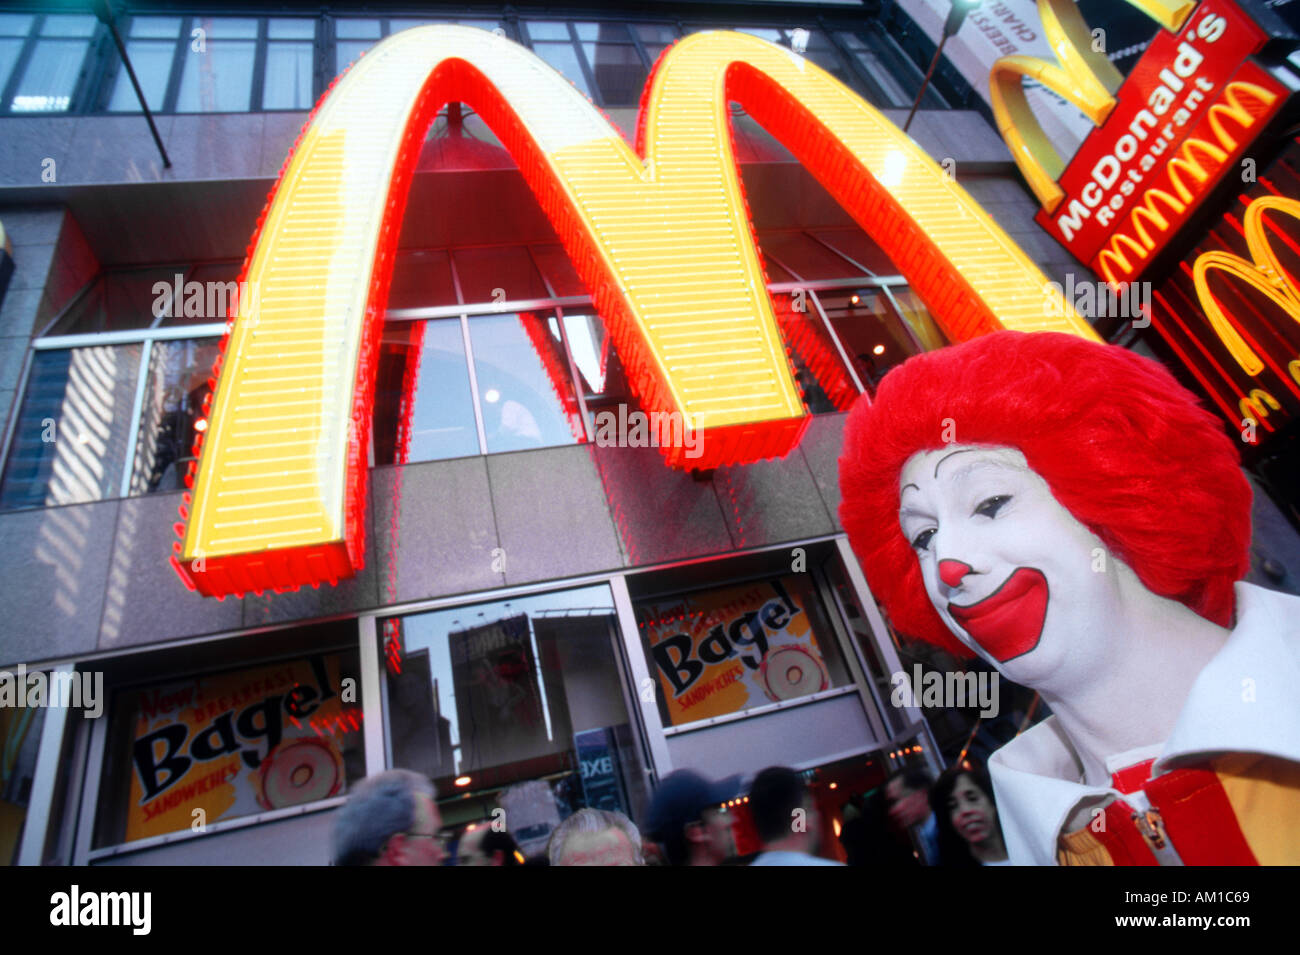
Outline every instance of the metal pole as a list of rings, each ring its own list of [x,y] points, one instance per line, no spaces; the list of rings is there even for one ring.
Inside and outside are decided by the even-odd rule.
[[[906,133],[919,106],[933,74],[937,66],[949,33],[945,30],[938,45],[903,128]]]
[[[118,50],[141,106],[154,141],[161,155],[165,168],[171,168],[171,163],[160,136],[122,39],[116,27],[109,4],[104,0],[95,0],[92,6],[97,17],[106,24]]]

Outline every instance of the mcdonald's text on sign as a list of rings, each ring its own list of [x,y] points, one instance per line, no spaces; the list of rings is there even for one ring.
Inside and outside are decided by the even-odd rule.
[[[1262,47],[1269,37],[1230,0],[1203,0],[1177,33],[1161,31],[1118,91],[1116,108],[1087,137],[1058,180],[1062,198],[1052,211],[1040,210],[1035,219],[1078,258],[1117,287],[1137,279],[1274,116],[1291,91],[1249,57]]]

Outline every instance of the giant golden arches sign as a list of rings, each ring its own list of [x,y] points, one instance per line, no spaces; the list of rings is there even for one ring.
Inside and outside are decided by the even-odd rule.
[[[989,78],[990,102],[998,129],[1030,186],[1047,212],[1054,212],[1065,196],[1057,181],[1067,165],[1046,136],[1025,95],[1023,81],[1031,78],[1074,104],[1096,127],[1102,124],[1114,108],[1123,77],[1101,49],[1096,49],[1090,31],[1073,0],[1037,0],[1037,7],[1044,33],[1057,55],[1059,65],[1034,57],[1019,55],[1005,56],[994,63]],[[1178,31],[1196,6],[1195,0],[1126,0],[1172,33]]]
[[[787,50],[741,33],[701,33],[680,41],[662,57],[647,86],[635,152],[573,86],[531,53],[503,38],[472,28],[436,26],[402,31],[377,46],[346,73],[317,106],[282,172],[250,251],[245,277],[250,288],[228,333],[175,566],[186,581],[208,596],[288,588],[348,577],[362,565],[366,461],[376,350],[402,211],[425,130],[448,101],[466,102],[480,114],[512,154],[593,296],[644,410],[680,413],[704,453],[686,462],[679,448],[665,449],[670,464],[702,468],[784,454],[796,444],[807,422],[768,297],[732,152],[726,102],[736,99],[802,161],[896,262],[951,336],[960,340],[1001,327],[1094,334],[1067,304],[1045,316],[1042,273],[956,183],[886,118],[818,67]]]

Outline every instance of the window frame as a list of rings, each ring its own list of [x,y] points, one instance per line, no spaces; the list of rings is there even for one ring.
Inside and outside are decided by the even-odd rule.
[[[52,16],[83,15],[79,10],[65,13],[31,13],[32,21],[10,74],[0,91],[0,118],[24,118],[28,117],[47,118],[82,115],[95,74],[100,73],[100,49],[103,42],[108,40],[108,30],[97,21],[86,39],[87,43],[69,99],[68,108],[63,110],[31,111],[12,109],[11,102],[29,66],[37,45],[44,39],[73,39],[60,37],[42,38],[41,31],[47,19]],[[25,15],[26,10],[11,11],[18,15]]]

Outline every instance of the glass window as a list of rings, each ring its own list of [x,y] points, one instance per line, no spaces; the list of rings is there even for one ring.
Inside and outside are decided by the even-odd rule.
[[[373,419],[374,460],[377,466],[477,455],[480,451],[460,318],[428,321],[392,322],[386,325],[381,342]]]
[[[609,587],[603,585],[409,615],[382,621],[379,638],[387,672],[385,711],[393,765],[432,777],[447,800],[442,809],[445,824],[454,825],[492,818],[493,808],[505,808],[507,825],[526,856],[541,854],[550,833],[564,817],[582,806],[620,811],[636,819],[642,798],[641,767],[615,656],[616,615]]]
[[[28,15],[0,14],[0,92],[6,87],[15,64],[20,54],[34,18]]]
[[[635,611],[648,666],[656,678],[657,696],[665,725],[676,726],[791,700],[850,683],[835,637],[809,575],[802,574],[756,581],[752,583],[637,601]]]
[[[3,743],[0,761],[0,866],[16,865],[35,774],[36,762],[46,711],[45,707],[28,707],[20,689],[18,705],[0,707],[0,739]]]
[[[533,47],[535,53],[577,87],[582,93],[590,98],[592,93],[579,60],[577,51],[567,39],[565,43],[545,42],[534,42]]]
[[[177,291],[177,277],[181,270],[175,268],[167,278],[172,288],[164,289],[163,284],[155,284],[152,289],[156,294],[151,308],[152,314],[163,316],[157,323],[161,328],[226,322],[232,314],[237,314],[241,287],[238,282],[241,268],[239,262],[207,263],[184,271],[184,280]]]
[[[449,256],[445,250],[410,250],[397,252],[391,283],[387,308],[392,309],[422,308],[458,304],[449,266]]]
[[[464,303],[468,305],[506,301],[523,301],[546,298],[548,293],[525,246],[496,246],[489,247],[458,249],[454,251],[454,261]]]
[[[587,291],[571,261],[561,245],[555,244],[532,246],[533,257],[556,296],[563,297],[586,295]]]
[[[268,20],[268,42],[262,105],[263,109],[307,110],[313,105],[313,55],[314,21],[305,19],[276,19]]]
[[[131,417],[142,348],[140,344],[36,351],[10,446],[0,489],[0,508],[39,507],[90,501],[118,496],[132,425]]]
[[[110,271],[101,274],[84,294],[73,302],[47,334],[54,335],[73,335],[147,328],[160,318],[164,324],[192,323],[196,317],[202,321],[224,321],[226,316],[208,317],[206,290],[187,283],[194,276],[184,265],[167,267]]]
[[[907,108],[913,101],[922,77],[921,71],[897,46],[888,36],[869,30],[859,33],[837,32],[835,37],[844,44],[868,79],[872,88],[870,98],[882,107]],[[945,108],[946,104],[931,84],[928,89],[922,105],[928,108]]]
[[[888,370],[922,349],[908,332],[908,328],[892,307],[884,291],[879,289],[865,289],[858,293],[840,292],[823,292],[818,295],[829,320],[866,390],[874,395],[876,385]],[[855,304],[852,299],[855,294],[858,300]]]
[[[800,280],[813,281],[859,276],[861,272],[838,255],[802,232],[796,231],[772,231],[759,234],[759,242],[765,255],[774,258],[798,275]]]
[[[349,784],[365,776],[360,704],[342,702],[342,680],[360,680],[356,649],[294,659],[119,691],[113,696],[94,843],[98,848],[189,829],[199,808],[210,824],[268,811],[313,803],[344,794]]]
[[[789,293],[773,294],[772,298],[782,337],[787,345],[793,370],[806,410],[813,415],[850,410],[859,392],[850,375],[816,308],[811,292],[806,290],[797,297]]]
[[[527,24],[528,34],[532,40],[561,40],[567,42],[571,39],[567,24],[563,22],[528,20]]]
[[[220,339],[211,338],[177,341],[161,341],[152,343],[129,491],[133,495],[164,491],[183,490],[190,462],[195,460],[192,449],[196,435],[196,424],[202,416],[203,403],[210,391],[206,380],[212,375]]]
[[[812,233],[816,238],[842,253],[863,267],[872,276],[892,276],[902,274],[882,248],[878,245],[864,232],[859,229],[850,229],[819,230]]]
[[[909,288],[891,288],[890,291],[899,314],[923,349],[927,351],[946,346],[952,343],[917,294]]]
[[[250,96],[256,49],[257,21],[252,19],[197,17],[192,22],[192,28],[206,30],[205,42],[197,52],[192,43],[186,50],[176,108],[177,112],[218,112],[245,111],[250,108]]]
[[[13,112],[61,112],[69,109],[96,23],[94,16],[58,15],[44,18],[35,44],[9,106]],[[0,47],[0,67],[7,56]],[[10,30],[18,26],[17,21],[10,21]],[[11,54],[14,49],[12,42],[7,45]]]
[[[631,43],[631,37],[626,25],[619,23],[575,22],[573,25],[580,41],[597,41],[612,43]]]
[[[638,104],[648,71],[635,47],[630,44],[618,44],[603,42],[584,42],[582,47],[605,106],[629,106]]]
[[[657,60],[664,50],[678,38],[678,32],[675,26],[655,24],[635,24],[633,28],[652,65]]]
[[[440,23],[446,23],[447,21],[417,18],[391,18],[388,22],[388,33],[385,35],[391,35],[412,28]]]
[[[563,320],[565,332],[579,377],[579,385],[582,389],[587,412],[589,428],[593,434],[596,429],[595,416],[602,411],[617,411],[619,405],[626,404],[630,410],[639,410],[639,402],[633,395],[620,361],[601,319],[596,314],[580,314],[566,313]]]
[[[268,37],[272,40],[313,40],[315,36],[315,20],[300,18],[270,18],[268,22]]]
[[[546,318],[529,314],[477,316],[469,320],[478,391],[488,454],[574,443],[584,438],[576,400],[558,332]]]
[[[150,109],[156,111],[163,109],[181,24],[180,17],[137,17],[132,18],[125,43],[134,69]],[[127,111],[139,109],[139,102],[125,69],[119,65],[108,107],[110,111]]]
[[[381,34],[381,26],[380,21],[373,19],[349,19],[335,19],[335,34],[340,39],[378,39]]]

